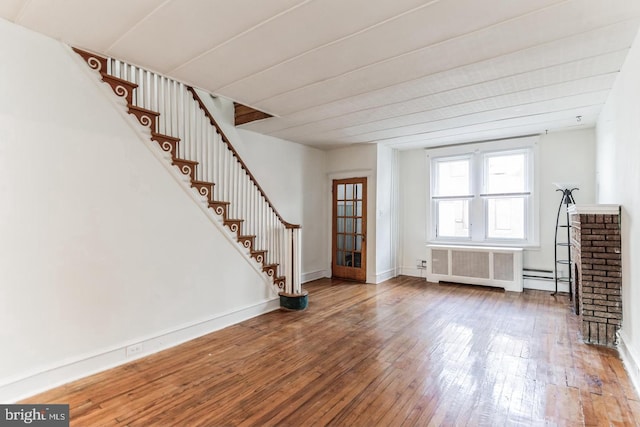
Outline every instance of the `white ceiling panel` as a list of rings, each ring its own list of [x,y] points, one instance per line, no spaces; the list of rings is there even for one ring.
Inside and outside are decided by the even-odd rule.
[[[418,7],[426,7],[424,0],[399,0],[381,3],[377,8],[370,8],[371,0],[324,0],[308,2],[268,22],[261,26],[207,52],[200,57],[175,70],[175,74],[186,79],[205,79],[213,87],[222,87],[251,75],[280,65],[310,51],[353,35],[372,26],[388,20],[390,16],[396,16]],[[214,68],[220,70],[214,74],[199,75],[202,71]],[[252,51],[252,55],[243,55],[242,52]],[[222,62],[226,67],[218,67]]]
[[[578,123],[575,118],[569,119],[558,118],[551,114],[547,114],[528,120],[514,120],[492,123],[492,127],[486,126],[472,126],[459,128],[455,134],[438,132],[407,137],[383,144],[401,150],[478,142],[495,140],[503,138],[507,135],[514,137],[550,133],[557,131],[575,130],[594,127],[600,109],[594,106],[587,115]]]
[[[34,29],[51,37],[62,40],[67,43],[100,52],[105,52],[109,46],[166,0],[111,0],[107,1],[85,0],[66,0],[62,1],[40,0],[30,0],[25,6],[18,18],[17,23]]]
[[[14,22],[18,16],[23,7],[27,2],[27,0],[4,0],[0,2],[0,16],[4,17],[7,20]]]
[[[557,66],[574,63],[582,64],[578,61],[587,60],[596,73],[599,69],[604,71],[619,70],[640,24],[640,20],[630,20],[625,22],[520,51],[481,62],[403,82],[324,104],[309,108],[301,109],[276,120],[266,120],[252,123],[246,127],[259,132],[267,133],[290,127],[294,124],[301,124],[344,116],[355,111],[366,111],[373,108],[397,103],[435,93],[458,89],[462,91],[476,84],[515,76],[532,71],[546,71],[550,76],[550,83],[554,83],[552,76],[558,71]],[[582,78],[589,74],[578,71],[575,78]]]
[[[394,137],[398,137],[422,133],[447,130],[459,128],[463,123],[467,125],[477,125],[510,119],[545,114],[549,112],[563,114],[567,111],[579,111],[579,109],[603,104],[609,91],[596,92],[522,105],[466,114],[444,119],[438,119],[428,122],[412,125],[390,128],[380,131],[359,134],[351,137],[345,131],[345,136],[339,139],[344,142],[349,143],[372,142],[384,140]]]
[[[231,2],[227,0],[170,0],[121,38],[107,53],[117,57],[129,60],[135,60],[140,64],[165,73],[169,73],[178,67],[184,67],[187,63],[212,49],[218,49],[235,37],[242,37],[247,31],[284,12],[305,3],[303,0],[235,0]],[[222,69],[232,65],[224,62],[218,62],[214,68]],[[218,73],[206,73],[217,78]],[[188,35],[188,40],[181,36],[182,33]],[[238,9],[243,11],[242,15],[237,14]],[[256,30],[247,32],[250,34]]]
[[[355,135],[392,127],[405,126],[459,115],[505,107],[514,107],[524,104],[568,96],[579,93],[586,93],[610,89],[618,75],[615,71],[609,73],[577,79],[566,80],[561,83],[546,85],[537,81],[538,76],[521,75],[509,82],[495,81],[484,84],[425,97],[410,102],[388,106],[371,111],[359,112],[357,117],[353,114],[341,119],[319,122],[323,124],[338,125],[332,129],[312,128],[318,123],[271,133],[272,135],[287,139],[297,138],[318,139],[328,139],[340,135]],[[468,98],[476,99],[471,102]]]
[[[563,21],[557,18],[555,24],[542,25],[553,17],[551,8],[522,18],[528,22],[512,21],[491,27],[467,37],[460,37],[405,55],[335,77],[318,81],[306,86],[273,96],[267,99],[257,100],[253,94],[262,92],[257,87],[270,86],[276,82],[257,81],[255,85],[248,82],[241,88],[230,88],[221,93],[236,99],[254,98],[248,104],[275,112],[279,115],[287,115],[295,111],[313,107],[312,101],[327,103],[345,96],[353,96],[375,89],[387,87],[402,81],[412,80],[432,74],[456,69],[463,66],[477,64],[481,62],[537,46],[548,44],[556,39],[587,32],[595,28],[577,25],[563,25]],[[606,13],[607,7],[599,8],[602,26],[609,25],[620,17],[621,11]],[[562,59],[567,52],[560,42],[554,51],[550,51],[548,45],[545,50],[547,57]],[[285,110],[276,108],[281,104]],[[610,3],[598,2],[605,6]],[[562,11],[570,14],[573,10]],[[536,66],[548,65],[543,62]],[[637,31],[637,21],[633,22]]]
[[[311,52],[307,54],[225,88],[215,88],[222,93],[235,93],[237,86],[244,88],[243,97],[250,103],[259,105],[262,100],[290,91],[292,87],[303,87],[412,52],[466,35],[470,35],[483,28],[506,22],[510,19],[559,1],[549,0],[532,2],[524,0],[505,2],[494,0],[487,2],[479,2],[475,0],[451,0],[437,2],[361,33],[356,36]],[[483,13],[485,7],[490,8],[497,3],[500,3],[506,7],[495,8],[494,13]]]
[[[0,3],[0,17],[76,46],[137,64],[277,116],[242,126],[248,129],[323,148],[362,143],[380,142],[400,149],[467,142],[580,127],[593,126],[640,27],[640,0],[483,0],[266,0],[101,0],[5,0]]]
[[[390,139],[381,143],[400,149],[434,146],[482,141],[510,137],[544,133],[561,130],[587,128],[594,126],[600,110],[599,105],[566,111],[574,115],[570,117],[565,117],[569,114],[561,114],[554,112],[550,112],[534,116],[513,118],[487,123],[472,125],[464,125],[452,130],[428,132]],[[580,121],[575,120],[577,115],[581,115]]]
[[[433,110],[368,123],[310,136],[309,138],[326,139],[331,139],[348,136],[361,136],[365,138],[373,132],[382,131],[404,127],[409,128],[426,123],[431,123],[451,118],[470,116],[480,113],[497,112],[512,112],[519,115],[524,114],[535,114],[529,107],[545,102],[552,102],[558,99],[568,103],[575,94],[586,95],[577,97],[578,105],[591,105],[594,99],[602,99],[603,103],[615,77],[614,73],[604,76],[544,87],[526,91],[516,92],[496,97],[485,98],[477,101],[459,104],[453,104],[446,107],[431,109]],[[585,98],[591,100],[585,104]],[[544,105],[545,109],[549,105]],[[573,103],[569,105],[577,105]]]

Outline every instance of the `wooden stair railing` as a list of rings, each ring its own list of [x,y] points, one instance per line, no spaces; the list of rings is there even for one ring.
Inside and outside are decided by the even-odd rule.
[[[149,128],[151,140],[155,141],[162,150],[170,154],[171,162],[183,174],[189,177],[191,187],[201,196],[206,198],[208,205],[230,231],[234,233],[238,244],[247,249],[247,255],[263,266],[262,270],[272,281],[281,295],[303,295],[300,278],[300,226],[288,222],[283,219],[194,89],[183,84],[120,61],[73,48],[91,68],[99,72],[104,82],[109,84],[115,94],[125,100],[129,114],[133,114],[141,125]],[[280,268],[284,269],[284,274],[279,275]]]

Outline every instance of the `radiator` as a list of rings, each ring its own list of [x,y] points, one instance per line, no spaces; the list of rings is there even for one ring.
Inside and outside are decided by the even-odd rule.
[[[522,292],[523,288],[522,258],[524,253],[521,248],[488,247],[441,245],[428,245],[426,279],[431,282],[438,282],[442,281],[489,286],[501,287],[508,291]]]

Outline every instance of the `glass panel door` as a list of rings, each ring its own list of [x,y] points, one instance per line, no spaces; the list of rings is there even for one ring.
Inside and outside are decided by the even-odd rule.
[[[353,178],[342,180],[334,180],[333,185],[333,245],[332,276],[340,278],[361,281],[366,281],[366,178]]]

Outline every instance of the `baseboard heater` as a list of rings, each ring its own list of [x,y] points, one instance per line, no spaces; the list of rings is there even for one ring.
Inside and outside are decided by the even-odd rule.
[[[501,287],[508,291],[522,292],[523,288],[523,252],[522,248],[489,247],[481,246],[435,245],[427,245],[427,257],[428,261],[426,277],[429,282],[437,282],[443,281],[488,286]]]
[[[525,268],[523,271],[523,288],[555,292],[554,270],[530,269]],[[569,285],[565,282],[558,282],[558,291],[563,292],[569,292]]]

